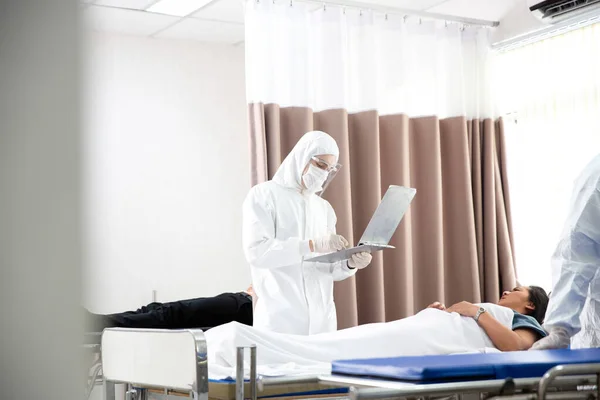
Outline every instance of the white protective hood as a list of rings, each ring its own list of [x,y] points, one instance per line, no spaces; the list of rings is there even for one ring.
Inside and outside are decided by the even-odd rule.
[[[305,134],[297,143],[285,159],[274,176],[273,181],[282,186],[295,189],[302,191],[302,173],[312,157],[319,155],[334,155],[337,163],[339,156],[339,149],[336,142],[331,136],[324,132],[320,131],[310,131]]]

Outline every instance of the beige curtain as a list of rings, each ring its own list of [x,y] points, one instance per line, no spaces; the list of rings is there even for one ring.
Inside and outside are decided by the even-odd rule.
[[[251,143],[252,183],[256,184],[271,178],[284,158],[303,134],[311,130],[323,130],[335,138],[340,148],[340,163],[344,166],[323,196],[334,206],[338,219],[337,231],[353,243],[359,239],[387,187],[393,184],[417,188],[417,194],[391,242],[397,249],[374,253],[372,266],[358,272],[355,277],[336,284],[335,291],[339,328],[374,322],[390,321],[411,315],[435,301],[442,301],[449,305],[459,301],[497,301],[502,290],[513,288],[516,281],[506,172],[502,121],[474,120],[458,117],[439,120],[435,117],[410,118],[405,115],[379,116],[376,111],[349,114],[342,109],[313,112],[310,108],[296,107],[282,108],[274,104],[249,104]]]

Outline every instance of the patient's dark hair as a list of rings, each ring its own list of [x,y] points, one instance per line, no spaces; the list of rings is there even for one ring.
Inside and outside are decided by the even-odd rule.
[[[541,324],[543,323],[549,300],[549,296],[548,295],[543,288],[535,286],[529,286],[529,301],[534,304],[535,309],[531,311],[529,315],[533,317]]]

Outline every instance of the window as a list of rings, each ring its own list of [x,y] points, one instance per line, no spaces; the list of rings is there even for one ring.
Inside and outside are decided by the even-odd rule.
[[[494,83],[501,114],[505,116],[506,130],[508,174],[510,191],[518,279],[521,284],[536,284],[550,291],[552,283],[551,257],[558,240],[567,215],[573,182],[587,163],[600,152],[600,61],[600,24],[596,24],[496,55],[494,62]]]

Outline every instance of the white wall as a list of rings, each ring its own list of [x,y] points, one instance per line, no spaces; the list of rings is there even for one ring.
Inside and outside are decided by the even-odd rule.
[[[85,305],[95,312],[114,312],[135,308],[152,301],[152,291],[156,289],[158,302],[213,295],[227,291],[241,291],[249,285],[250,278],[241,247],[241,204],[249,188],[249,159],[244,75],[244,49],[239,47],[99,34],[92,34],[86,44],[86,55],[83,81],[85,88],[84,118],[86,171],[87,265],[85,276]]]

